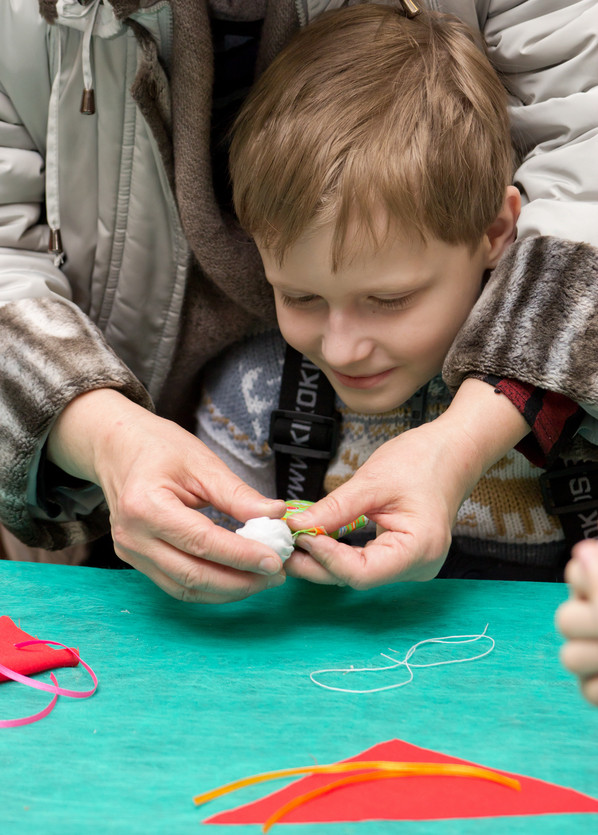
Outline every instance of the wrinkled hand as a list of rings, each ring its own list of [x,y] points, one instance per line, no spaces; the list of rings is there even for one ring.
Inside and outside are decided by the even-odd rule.
[[[214,524],[196,510],[211,504],[243,522],[254,516],[281,517],[285,509],[284,503],[266,499],[239,479],[199,440],[172,422],[157,417],[116,392],[105,389],[79,396],[66,408],[50,436],[49,455],[66,471],[100,485],[108,504],[115,550],[119,557],[144,573],[166,592],[181,600],[209,603],[219,603],[238,600],[272,586],[280,585],[285,579],[280,558],[268,546],[242,538]]]
[[[364,513],[384,531],[360,549],[323,536],[300,535],[297,545],[309,552],[309,556],[296,551],[285,565],[287,573],[321,583],[334,583],[365,589],[400,580],[429,580],[438,573],[448,552],[454,519],[463,497],[464,488],[456,483],[455,449],[443,450],[430,442],[430,424],[415,429],[387,442],[376,451],[352,478],[310,509],[309,517],[330,531]],[[304,514],[292,517],[295,530],[312,526]]]
[[[598,542],[588,540],[579,543],[573,548],[572,557],[565,570],[565,578],[570,587],[571,598],[559,607],[556,614],[556,625],[568,642],[561,648],[561,660],[564,666],[578,677],[582,693],[589,702],[598,705]]]
[[[509,399],[495,393],[492,387],[476,379],[468,379],[462,385],[448,410],[436,420],[398,436],[379,447],[350,480],[314,505],[308,512],[291,516],[288,523],[295,531],[320,525],[332,532],[363,513],[377,524],[379,535],[362,548],[352,547],[323,536],[299,536],[298,545],[310,553],[295,552],[285,564],[286,574],[321,583],[331,583],[365,589],[398,581],[423,581],[435,577],[446,558],[451,540],[451,532],[459,508],[484,472],[527,434],[529,428]]]

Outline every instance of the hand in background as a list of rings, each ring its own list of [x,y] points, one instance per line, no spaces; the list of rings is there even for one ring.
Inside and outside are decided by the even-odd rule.
[[[281,517],[285,509],[285,503],[266,499],[239,479],[197,438],[174,423],[157,417],[113,390],[101,389],[77,397],[62,413],[50,435],[48,449],[50,458],[67,472],[100,485],[108,504],[115,550],[119,557],[144,573],[170,595],[185,601],[216,603],[238,600],[285,581],[280,558],[268,546],[245,539],[216,525],[197,510],[210,504],[242,521],[255,516]]]
[[[578,677],[582,693],[589,702],[598,705],[598,541],[586,540],[575,545],[572,552],[572,557],[565,570],[565,578],[570,588],[570,599],[559,607],[556,614],[556,625],[567,641],[561,651],[560,657],[564,666]]]

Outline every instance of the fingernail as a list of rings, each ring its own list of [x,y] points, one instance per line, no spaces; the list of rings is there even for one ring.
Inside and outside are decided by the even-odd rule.
[[[303,535],[298,537],[295,544],[302,550],[310,554],[312,553],[312,545],[311,538],[307,535]]]
[[[266,557],[259,563],[258,570],[261,573],[268,575],[273,575],[277,574],[280,570],[280,560],[273,557]]]
[[[292,521],[295,530],[309,529],[312,525],[311,520],[311,516],[308,514],[300,514],[292,514],[287,517],[287,523],[290,523]]]
[[[278,573],[268,578],[267,588],[272,588],[280,586],[285,583],[286,577],[285,573]]]
[[[594,582],[593,578],[598,577],[598,546],[588,540],[580,549],[579,546],[575,556],[580,561],[584,568],[590,582]]]

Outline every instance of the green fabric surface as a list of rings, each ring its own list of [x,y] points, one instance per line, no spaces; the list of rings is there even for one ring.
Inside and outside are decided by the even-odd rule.
[[[345,759],[379,742],[397,738],[487,766],[547,780],[598,797],[598,711],[581,699],[575,680],[559,665],[554,610],[567,594],[564,585],[444,580],[361,592],[294,581],[240,603],[217,607],[187,604],[171,599],[138,572],[0,562],[0,615],[8,615],[29,634],[78,647],[82,658],[93,667],[100,681],[96,694],[86,701],[60,697],[53,714],[36,724],[0,730],[0,832],[23,833],[204,833],[211,835],[262,831],[258,826],[202,826],[202,819],[283,786],[284,781],[243,790],[196,809],[191,799],[195,794],[259,771]],[[486,624],[497,645],[493,653],[478,661],[414,671],[414,681],[403,688],[363,696],[326,691],[310,682],[309,673],[327,667],[381,665],[390,646],[402,657],[413,644],[426,638],[482,632]],[[293,824],[292,835],[308,832],[411,835],[423,833],[597,833],[598,815],[551,816],[414,822],[369,822],[316,825]],[[11,682],[0,685],[0,717],[13,718],[40,710],[50,695]],[[90,677],[81,667],[56,671],[60,686],[87,690]],[[466,648],[468,654],[487,648],[481,641]],[[413,661],[433,660],[433,648]],[[459,651],[443,649],[444,657],[455,657]]]

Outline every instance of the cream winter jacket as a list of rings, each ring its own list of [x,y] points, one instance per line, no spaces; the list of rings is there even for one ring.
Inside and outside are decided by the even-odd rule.
[[[254,327],[269,297],[265,286],[244,295],[233,327],[221,328],[222,311],[232,309],[241,278],[256,276],[254,255],[247,255],[249,266],[236,256],[235,235],[227,236],[226,221],[206,215],[205,234],[196,235],[188,218],[194,188],[207,190],[210,184],[185,176],[194,160],[182,159],[181,147],[194,127],[177,101],[185,82],[173,61],[173,41],[203,46],[192,23],[206,36],[207,3],[196,0],[158,0],[140,5],[136,0],[39,0],[47,20],[33,0],[4,0],[0,5],[0,456],[0,520],[25,542],[55,549],[100,533],[107,525],[106,510],[99,488],[45,480],[43,446],[56,416],[79,392],[110,386],[149,407],[164,392],[177,342],[186,292],[191,279],[206,287],[193,349],[197,367],[226,344]],[[514,178],[524,197],[519,237],[545,235],[598,245],[597,185],[594,173],[598,139],[593,117],[598,110],[595,69],[598,39],[597,8],[594,0],[519,0],[428,0],[429,7],[456,14],[480,30],[510,93],[514,138],[522,160]],[[288,31],[326,9],[344,5],[340,0],[281,0],[273,6]],[[449,383],[457,385],[463,374],[479,371],[467,362],[468,343],[456,361],[450,356]],[[82,87],[95,89],[96,113],[80,114]],[[598,384],[589,367],[585,401],[598,404]],[[47,253],[50,228],[60,229],[63,252]],[[285,41],[274,24],[268,32],[270,55]],[[566,368],[560,375],[557,357],[553,375],[556,387],[567,391]],[[530,362],[529,379],[533,383],[547,352]],[[231,257],[211,262],[212,249],[222,253],[230,243]],[[207,76],[188,81],[207,89]],[[509,320],[508,308],[493,314]],[[185,39],[186,10],[191,22]]]

